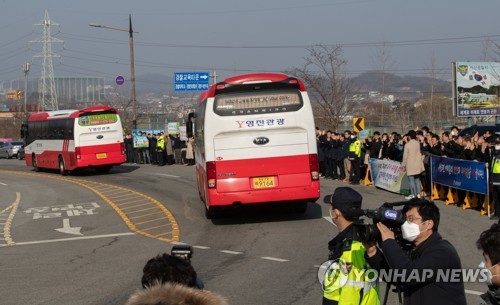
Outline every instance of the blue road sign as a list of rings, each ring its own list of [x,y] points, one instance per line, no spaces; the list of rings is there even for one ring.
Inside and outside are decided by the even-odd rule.
[[[209,72],[174,72],[174,91],[201,91],[209,89]]]
[[[123,76],[117,76],[115,80],[116,84],[119,85],[123,85],[125,80]]]

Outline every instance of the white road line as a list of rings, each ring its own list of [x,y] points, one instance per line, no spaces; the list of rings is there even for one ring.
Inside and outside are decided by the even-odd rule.
[[[481,295],[485,293],[483,292],[481,292],[470,290],[465,289],[465,293],[475,295]]]
[[[193,248],[204,249],[202,250],[210,249],[210,247],[202,246],[193,246]]]
[[[243,254],[243,252],[232,251],[228,250],[220,250],[221,253],[223,253],[235,255]]]
[[[0,182],[0,185],[7,186],[7,184]]]
[[[261,259],[269,260],[273,261],[282,262],[287,262],[290,260],[277,258],[271,257],[261,257]]]
[[[331,218],[332,217],[326,216],[324,217],[322,217],[333,225],[333,222]]]
[[[180,178],[180,176],[165,174],[157,173],[156,175],[164,176],[169,177],[176,178]]]
[[[102,235],[88,236],[80,237],[68,238],[49,240],[32,241],[28,242],[16,242],[15,244],[16,246],[23,245],[43,244],[48,243],[62,242],[69,241],[79,240],[94,239],[105,238],[121,236],[137,235],[138,234],[132,232],[128,232],[126,233],[108,234]],[[8,246],[6,245],[0,245],[0,247],[4,246]]]

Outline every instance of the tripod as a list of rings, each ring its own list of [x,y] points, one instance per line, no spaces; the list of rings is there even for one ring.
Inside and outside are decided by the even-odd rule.
[[[398,297],[399,305],[402,305],[403,303],[402,293],[400,285],[392,283],[388,282],[390,283],[385,283],[387,284],[384,296],[383,305],[386,305],[387,303],[389,293],[391,290],[391,286],[394,285],[394,286],[392,289],[392,291],[397,293],[398,295]]]

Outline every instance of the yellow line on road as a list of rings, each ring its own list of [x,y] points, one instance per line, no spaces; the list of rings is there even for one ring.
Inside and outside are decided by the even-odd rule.
[[[162,218],[158,218],[151,220],[149,220],[138,223],[135,224],[137,225],[141,225],[147,223],[154,222],[160,220],[168,218],[166,217],[160,217]]]
[[[133,190],[118,186],[89,180],[70,177],[57,176],[52,174],[44,174],[29,172],[12,171],[4,170],[0,170],[0,172],[21,175],[53,179],[73,183],[86,188],[94,192],[113,208],[123,220],[130,230],[139,234],[165,242],[175,242],[179,241],[179,227],[171,212],[159,201],[151,197]],[[172,229],[160,235],[169,235],[170,238],[166,237],[161,237],[145,232],[157,227],[145,229],[147,230],[137,228],[136,223],[128,215],[148,210],[159,209],[162,211],[168,220],[165,224],[158,227],[168,227]],[[122,209],[106,193],[106,190],[111,190],[116,191],[120,190],[137,196],[143,198],[140,200],[147,200],[152,207],[135,211],[127,212]],[[144,206],[148,204],[142,204],[139,206]],[[11,212],[12,217],[13,219],[13,212]],[[17,209],[17,204],[15,208]]]
[[[16,200],[10,206],[3,210],[0,214],[4,213],[10,209],[10,212],[3,229],[3,239],[7,244],[7,245],[11,246],[15,245],[15,243],[12,239],[10,232],[10,228],[12,223],[12,221],[16,213],[18,206],[19,205],[21,196],[19,192],[16,192]]]
[[[134,219],[142,218],[155,215],[163,213],[161,212],[153,212],[155,213],[151,213],[143,215],[133,217],[129,217],[131,220]]]

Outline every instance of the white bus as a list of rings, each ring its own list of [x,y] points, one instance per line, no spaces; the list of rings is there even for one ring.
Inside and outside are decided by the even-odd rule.
[[[39,112],[31,114],[28,119],[27,124],[23,124],[21,134],[25,141],[25,157],[27,166],[32,166],[36,172],[42,168],[59,169],[61,174],[65,175],[69,172],[77,169],[91,167],[101,172],[108,172],[112,166],[124,163],[126,159],[124,148],[122,125],[117,111],[113,108],[102,106],[94,106],[79,110],[66,110]]]
[[[197,111],[189,115],[188,132],[192,129],[195,139],[195,154],[198,188],[200,197],[205,204],[207,218],[212,218],[220,207],[226,206],[280,202],[295,204],[298,210],[302,212],[306,210],[308,201],[316,201],[320,195],[319,173],[314,119],[310,101],[304,85],[299,79],[278,73],[259,73],[232,77],[214,85],[200,96]]]

